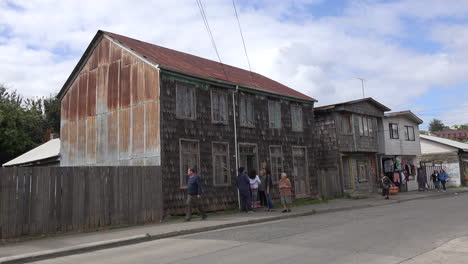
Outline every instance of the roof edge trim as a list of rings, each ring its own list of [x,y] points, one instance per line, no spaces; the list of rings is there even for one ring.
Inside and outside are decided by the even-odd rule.
[[[232,86],[235,90],[235,86],[239,86],[239,90],[243,90],[247,91],[250,90],[260,92],[267,94],[288,98],[295,101],[308,103],[312,103],[319,102],[315,99],[313,100],[307,100],[291,96],[264,90],[259,88],[251,87],[236,83],[232,82],[229,82],[209,77],[199,75],[178,70],[160,65],[159,64],[159,68],[164,72],[164,71],[181,75],[184,75],[192,77],[197,79],[206,80],[211,81],[209,82],[219,83],[223,85]]]

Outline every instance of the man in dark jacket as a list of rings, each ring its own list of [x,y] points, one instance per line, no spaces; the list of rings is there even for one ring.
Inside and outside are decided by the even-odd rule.
[[[251,207],[250,190],[250,181],[243,167],[240,167],[238,171],[239,173],[237,179],[237,186],[239,190],[241,206],[241,211],[248,212],[246,213],[251,213],[252,211]]]
[[[187,183],[187,189],[186,212],[185,221],[190,221],[191,219],[192,208],[196,208],[201,216],[202,220],[206,219],[206,215],[201,205],[201,198],[203,193],[202,190],[202,184],[200,178],[197,174],[195,168],[189,168],[187,172],[189,177]]]

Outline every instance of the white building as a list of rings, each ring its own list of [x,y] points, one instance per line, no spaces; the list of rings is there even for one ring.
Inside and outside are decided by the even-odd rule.
[[[400,184],[402,191],[418,190],[417,177],[418,164],[416,159],[421,153],[421,148],[419,134],[419,125],[424,122],[409,110],[390,113],[386,113],[384,117],[384,144],[385,148],[384,155],[381,156],[381,171],[387,174],[395,182]]]
[[[468,178],[468,144],[467,144],[452,140],[435,136],[421,135],[421,155],[418,156],[419,161],[422,163],[429,175],[435,170],[445,169],[449,177],[447,184],[447,186],[455,186],[466,185]]]

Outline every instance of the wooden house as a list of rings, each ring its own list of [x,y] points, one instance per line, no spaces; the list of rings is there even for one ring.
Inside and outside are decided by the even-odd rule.
[[[384,153],[383,122],[384,112],[391,110],[370,97],[362,99],[324,106],[315,108],[316,130],[315,134],[317,149],[317,172],[322,196],[339,196],[345,193],[360,195],[376,191],[379,168],[379,157]]]
[[[299,198],[312,196],[318,193],[314,159],[314,99],[262,75],[206,59],[108,32],[98,31],[59,93],[61,101],[61,166],[161,166],[164,204],[167,213],[180,212],[184,206],[184,188],[187,167],[196,167],[204,182],[206,207],[213,210],[236,206],[238,201],[235,180],[237,167],[243,166],[250,170],[257,170],[270,165],[276,182],[280,172],[286,172],[292,179],[294,195]]]

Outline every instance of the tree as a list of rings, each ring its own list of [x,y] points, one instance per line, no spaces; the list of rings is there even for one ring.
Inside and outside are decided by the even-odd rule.
[[[468,130],[468,124],[459,124],[461,125],[456,124],[452,126],[453,129],[458,130]]]
[[[25,99],[15,91],[10,91],[4,86],[0,84],[0,164],[1,164],[43,143],[49,139],[48,133],[53,132],[58,133],[60,124],[60,105],[58,100],[54,97],[35,99]]]
[[[439,131],[446,130],[448,127],[444,125],[442,121],[438,119],[434,119],[430,122],[429,126],[429,130],[430,132],[434,132]]]
[[[46,126],[49,130],[49,134],[54,133],[59,134],[60,132],[60,123],[61,107],[60,100],[55,96],[51,96],[48,98],[43,99],[44,109],[45,120]]]

